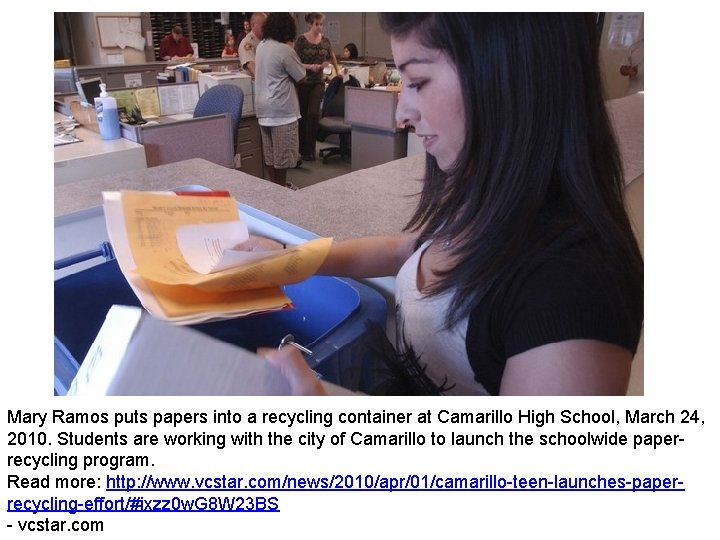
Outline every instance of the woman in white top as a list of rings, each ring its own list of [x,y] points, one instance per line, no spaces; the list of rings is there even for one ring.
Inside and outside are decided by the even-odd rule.
[[[394,60],[404,80],[396,120],[414,127],[427,152],[425,181],[418,205],[403,235],[348,240],[334,244],[319,273],[353,277],[397,275],[396,289],[399,362],[426,392],[438,394],[625,394],[643,320],[643,261],[622,202],[623,175],[617,146],[604,104],[598,64],[598,35],[591,13],[383,13],[380,20],[390,34]],[[262,353],[289,378],[294,394],[320,394],[324,391],[298,351],[290,347]]]

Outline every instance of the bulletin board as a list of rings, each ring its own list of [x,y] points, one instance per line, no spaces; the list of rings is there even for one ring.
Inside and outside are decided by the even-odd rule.
[[[118,47],[118,43],[122,43],[124,37],[130,34],[141,34],[141,17],[124,17],[102,16],[97,16],[96,18],[100,43],[101,48],[114,48]]]

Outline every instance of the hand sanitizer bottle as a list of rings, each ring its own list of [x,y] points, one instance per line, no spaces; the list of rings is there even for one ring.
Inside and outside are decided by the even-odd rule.
[[[117,139],[121,137],[121,132],[120,128],[118,111],[116,99],[108,95],[105,84],[100,84],[101,93],[99,97],[95,99],[96,114],[101,138],[107,140]]]

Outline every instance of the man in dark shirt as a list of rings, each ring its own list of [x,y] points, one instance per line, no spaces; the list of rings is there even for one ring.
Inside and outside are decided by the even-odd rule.
[[[161,60],[171,60],[192,58],[193,54],[193,50],[187,38],[183,36],[182,27],[178,25],[173,28],[171,33],[163,38],[160,43],[159,54]]]

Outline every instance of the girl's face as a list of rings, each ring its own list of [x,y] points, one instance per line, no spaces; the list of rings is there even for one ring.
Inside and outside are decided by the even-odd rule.
[[[342,57],[346,59],[350,57],[350,51],[346,48],[343,49]]]
[[[435,158],[441,170],[449,172],[465,142],[465,115],[460,82],[455,66],[441,51],[424,47],[416,37],[414,32],[402,39],[391,37],[391,44],[394,60],[402,75],[403,85],[396,114],[398,122],[414,126],[416,134],[421,138],[425,150]]]
[[[234,37],[230,36],[232,37],[228,37],[227,44],[230,45],[234,45],[234,41],[235,43]]]

